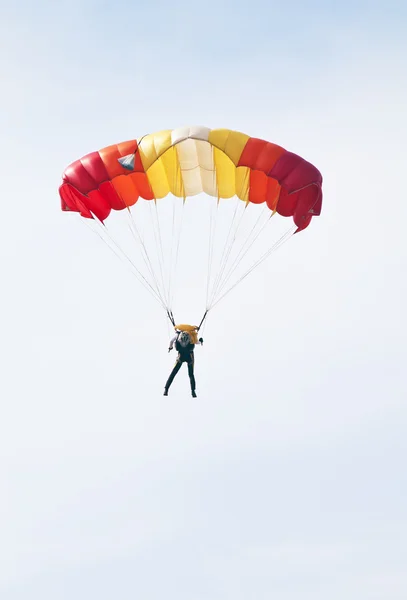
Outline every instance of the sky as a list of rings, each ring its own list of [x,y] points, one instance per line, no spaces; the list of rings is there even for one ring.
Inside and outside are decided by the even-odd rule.
[[[2,222],[0,241],[2,280],[1,309],[0,531],[0,596],[6,600],[165,599],[188,600],[298,600],[403,600],[407,597],[406,360],[407,246],[405,239],[406,202],[407,8],[404,2],[204,2],[62,2],[0,2],[0,151]],[[58,189],[64,168],[78,157],[112,143],[186,125],[230,128],[280,144],[315,164],[324,176],[323,213],[254,272],[209,316],[203,347],[196,350],[197,400],[190,397],[186,372],[180,371],[167,399],[161,393],[174,359],[167,353],[169,330],[161,310],[112,253],[74,215],[60,211]],[[197,232],[196,245],[183,255],[186,273],[204,256]],[[189,284],[186,276],[179,283],[181,295]],[[190,305],[187,319],[199,317]]]

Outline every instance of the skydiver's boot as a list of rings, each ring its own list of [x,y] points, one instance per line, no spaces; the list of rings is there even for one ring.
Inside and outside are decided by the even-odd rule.
[[[192,397],[194,398],[198,397],[196,395],[195,388],[196,384],[194,374],[194,361],[193,352],[191,358],[191,359],[188,363],[188,371],[190,380],[191,392]]]
[[[165,387],[163,395],[166,396],[168,396],[168,389],[166,388]]]

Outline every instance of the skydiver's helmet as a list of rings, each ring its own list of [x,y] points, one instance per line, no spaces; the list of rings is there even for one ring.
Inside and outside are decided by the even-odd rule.
[[[178,341],[179,343],[182,348],[186,348],[190,343],[191,345],[191,339],[189,333],[185,331],[183,331],[179,334]]]

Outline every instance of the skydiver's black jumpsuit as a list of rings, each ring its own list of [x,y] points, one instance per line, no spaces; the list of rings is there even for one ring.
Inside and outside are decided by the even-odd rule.
[[[196,384],[194,374],[194,344],[189,344],[188,346],[184,347],[181,346],[177,340],[175,343],[176,350],[178,351],[178,356],[174,367],[165,385],[165,389],[168,390],[174,379],[176,375],[182,366],[183,362],[186,362],[188,367],[188,373],[192,392],[196,392],[195,391]]]

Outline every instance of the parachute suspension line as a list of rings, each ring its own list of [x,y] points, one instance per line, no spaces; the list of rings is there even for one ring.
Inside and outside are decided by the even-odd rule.
[[[162,277],[162,281],[164,290],[164,293],[166,297],[167,305],[169,305],[169,298],[167,288],[165,287],[164,274],[165,261],[162,241],[161,228],[160,224],[158,208],[156,198],[154,201],[157,224],[157,228],[158,232],[160,249],[162,262],[161,261],[162,269],[163,269],[161,273]]]
[[[207,271],[206,292],[205,308],[207,308],[208,302],[209,289],[210,271],[211,256],[212,244],[211,246],[212,240],[212,231],[213,215],[212,206],[211,209],[210,213],[209,232],[209,239],[208,250]]]
[[[205,334],[207,322],[207,317],[203,323],[201,335],[204,336]]]
[[[172,286],[172,294],[170,298],[170,305],[172,309],[174,298],[174,287],[176,290],[177,268],[178,268],[180,244],[183,226],[186,198],[182,198],[181,216],[180,221],[180,225],[176,234],[176,251],[175,256],[174,273],[173,278],[174,276],[174,286]]]
[[[169,187],[172,193],[172,227],[171,242],[170,261],[168,277],[168,295],[169,309],[172,315],[173,305],[173,277],[175,277],[176,263],[174,267],[174,256],[177,246],[176,242],[177,230],[177,202],[175,193],[179,188],[179,183],[181,178],[181,174],[177,150],[173,145],[171,151],[174,155],[174,159],[178,167],[172,173],[172,185],[169,180],[167,170],[165,173]],[[177,256],[175,259],[175,264],[177,261]]]
[[[233,236],[232,234],[238,212],[239,204],[239,198],[237,198],[236,205],[226,241],[223,248],[220,265],[211,293],[213,298],[222,279],[223,272],[226,267],[228,260],[237,236],[238,231],[242,222],[243,218],[246,213],[247,204],[245,204],[234,231]],[[213,215],[213,211],[211,212],[210,231],[209,254],[208,261],[208,271],[207,288],[206,307],[205,312],[198,327],[198,332],[201,328],[201,327],[206,325],[208,313],[211,309],[214,300],[209,301],[209,295],[210,283],[214,251],[214,245],[219,212],[219,198],[216,199],[216,210],[213,230],[212,231]]]
[[[211,297],[213,297],[217,288],[222,272],[226,254],[227,254],[227,250],[229,246],[232,232],[238,210],[239,204],[239,200],[240,199],[236,198],[236,204],[232,219],[226,239],[224,244],[220,261],[219,269],[216,276],[211,292]],[[208,303],[211,304],[211,301]]]
[[[181,167],[176,146],[172,150],[175,156],[177,167],[173,172],[172,183],[172,187],[174,200],[174,204],[175,230],[173,231],[172,242],[170,243],[174,244],[175,256],[175,260],[171,260],[170,280],[171,284],[169,294],[169,305],[172,313],[174,304],[177,287],[178,268],[180,249],[181,240],[183,229],[184,218],[186,199]],[[179,198],[181,202],[180,210],[175,211],[175,207]]]
[[[230,267],[223,280],[221,285],[219,287],[217,296],[219,296],[232,275],[236,270],[252,247],[269,223],[275,212],[270,213],[265,221],[262,224],[261,222],[265,214],[269,212],[268,206],[265,206],[262,212],[257,219],[250,232],[246,240],[242,246],[233,263]],[[216,297],[212,300],[215,301]]]
[[[135,263],[112,236],[104,223],[102,222],[90,211],[101,231],[106,234],[109,240],[118,251],[120,253],[114,252],[123,262],[129,266],[131,270],[138,280],[154,297],[166,311],[165,303],[159,291],[154,289],[154,288],[139,269]],[[114,251],[105,238],[101,239]]]
[[[176,279],[178,264],[180,242],[183,224],[183,219],[185,202],[184,199],[181,200],[182,204],[178,210],[177,204],[178,198],[174,196],[174,213],[173,211],[174,219],[174,224],[171,243],[172,251],[171,249],[172,257],[171,255],[170,274],[169,299],[169,305],[172,311],[176,287]]]
[[[278,249],[292,237],[297,230],[297,226],[293,225],[274,243],[272,247],[263,254],[231,287],[214,302],[210,305],[210,309],[214,306],[231,291],[258,266],[269,257],[272,253]],[[277,211],[273,211],[267,220],[263,225],[249,245],[245,250],[242,257],[227,275],[219,291],[219,295],[238,265],[250,249],[269,222],[271,218]],[[317,199],[310,209],[310,213],[318,202],[318,197]]]
[[[162,295],[166,309],[168,309],[168,301],[166,297],[164,281],[163,272],[163,267],[162,262],[159,245],[158,235],[155,220],[154,222],[154,217],[151,203],[152,201],[148,201],[149,205],[149,212],[150,216],[151,224],[153,230],[155,242],[157,255],[157,259],[159,264],[160,275],[161,275]]]
[[[206,291],[206,301],[205,305],[207,311],[208,309],[209,297],[209,293],[212,271],[213,258],[214,250],[214,244],[216,232],[217,220],[218,215],[219,211],[219,197],[216,201],[216,209],[212,205],[210,216],[210,228],[209,237],[208,260],[207,282]],[[215,219],[214,216],[214,211],[215,213]]]
[[[259,258],[238,280],[219,297],[216,301],[211,307],[211,309],[215,306],[224,298],[258,266],[292,237],[297,229],[297,225],[294,225],[284,234],[276,241],[274,245]]]
[[[201,328],[203,324],[204,323],[209,311],[210,310],[206,310],[203,316],[197,329],[198,332]]]
[[[170,321],[175,328],[175,320],[172,311],[169,309],[167,309],[167,315]]]
[[[227,247],[231,233],[236,216],[237,211],[239,206],[238,199],[236,199],[236,204],[234,212],[232,221],[230,225],[227,237],[225,241],[220,261],[220,267],[222,266]],[[214,286],[215,287],[216,287],[219,277],[219,272],[218,272],[215,279]],[[213,294],[213,289],[212,291],[212,296]]]
[[[142,236],[137,226],[136,221],[132,212],[131,208],[128,206],[127,208],[129,220],[129,226],[133,236],[140,244],[143,251],[142,253],[143,259],[152,277],[155,279],[155,276],[153,267],[147,251],[147,249]]]
[[[154,282],[155,288],[157,293],[160,297],[164,304],[164,300],[159,287],[159,283],[156,276],[144,242],[142,238],[132,213],[130,207],[127,207],[129,219],[129,224],[130,230],[136,242],[139,242],[142,250],[141,253],[144,262]]]
[[[172,200],[172,224],[171,243],[170,258],[170,262],[168,276],[168,296],[170,303],[171,307],[171,300],[172,274],[173,262],[174,244],[175,222],[175,198],[173,195]]]
[[[85,219],[80,219],[93,233],[97,235],[116,256],[122,262],[127,265],[127,266],[136,278],[166,311],[166,308],[162,300],[157,294],[157,293],[151,285],[129,257],[111,236],[103,222],[102,222],[91,212],[94,220],[102,231],[95,230]],[[100,233],[107,234],[108,240]]]
[[[248,205],[248,203],[245,203],[242,213],[236,227],[231,241],[228,246],[223,260],[221,266],[217,279],[216,284],[213,289],[210,303],[210,307],[212,305],[216,296],[218,292],[218,289],[222,281],[222,278],[229,259],[231,253],[236,240],[238,231],[242,222],[244,216],[245,216]],[[237,198],[237,203],[236,208],[231,227],[230,232],[232,231],[240,200],[241,199]]]

